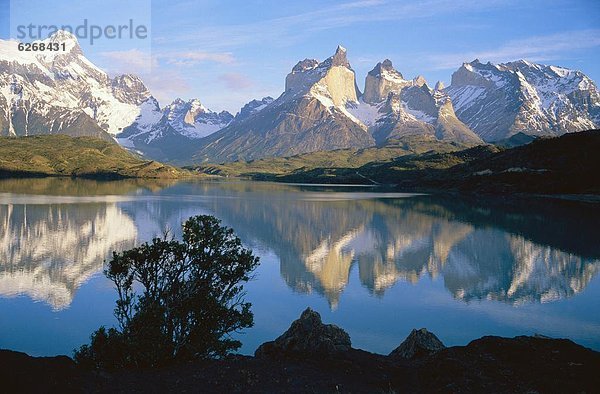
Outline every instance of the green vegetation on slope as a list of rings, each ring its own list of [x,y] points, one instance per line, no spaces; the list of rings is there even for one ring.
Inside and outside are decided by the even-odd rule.
[[[401,156],[417,154],[428,152],[450,152],[462,149],[461,145],[438,141],[434,138],[420,137],[407,137],[393,145],[358,149],[345,149],[329,151],[321,151],[285,157],[277,157],[260,159],[248,161],[239,161],[220,164],[203,164],[192,168],[197,171],[205,174],[229,177],[239,177],[257,179],[270,179],[274,180],[278,177],[319,169],[331,169],[336,168],[340,169],[357,168],[372,162],[386,162]]]
[[[183,176],[185,172],[170,166],[158,162],[139,159],[128,152],[115,143],[91,137],[71,137],[63,135],[40,135],[27,137],[0,137],[0,177],[55,176],[69,176],[103,178],[175,178]]]
[[[560,137],[539,139],[527,145],[509,149],[503,149],[491,146],[480,146],[457,152],[403,156],[385,163],[370,163],[355,169],[317,169],[309,171],[300,171],[278,178],[279,181],[325,183],[373,183],[392,184],[404,189],[477,191],[499,193],[579,193],[600,194],[600,178],[597,173],[600,168],[600,157],[597,153],[600,149],[600,129],[590,131],[567,134]]]
[[[497,146],[485,145],[458,151],[441,153],[433,151],[420,154],[406,154],[384,162],[374,161],[352,168],[315,168],[308,170],[300,169],[291,173],[280,176],[273,180],[288,182],[315,183],[358,184],[378,184],[395,185],[408,179],[418,181],[430,175],[479,158],[484,158],[498,151]]]
[[[506,149],[492,145],[484,145],[462,150],[455,146],[441,144],[436,147],[427,144],[419,146],[416,142],[411,146],[404,145],[356,150],[343,150],[313,153],[285,158],[277,158],[199,167],[197,171],[215,175],[248,177],[254,179],[302,183],[359,184],[378,184],[393,185],[399,188],[424,191],[445,190],[478,191],[500,193],[581,193],[600,194],[600,184],[597,172],[600,167],[600,130],[592,130],[584,132],[572,133],[554,138],[540,138],[526,145]]]

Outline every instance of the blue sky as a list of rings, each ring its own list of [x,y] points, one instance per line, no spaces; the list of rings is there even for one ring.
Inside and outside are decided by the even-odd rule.
[[[600,1],[594,0],[489,0],[485,1],[447,0],[397,1],[375,0],[322,1],[255,1],[177,0],[171,1],[125,0],[84,1],[0,0],[0,33],[4,38],[15,37],[14,27],[25,22],[78,25],[85,18],[99,25],[126,23],[130,19],[148,26],[151,35],[145,40],[114,40],[100,39],[93,45],[81,39],[82,47],[87,57],[112,74],[126,72],[139,74],[162,105],[175,98],[198,98],[213,110],[226,109],[234,113],[248,100],[269,95],[276,97],[282,92],[286,75],[297,61],[306,58],[324,59],[332,54],[339,43],[347,48],[349,60],[357,75],[358,86],[362,89],[366,73],[379,61],[389,57],[407,79],[422,74],[432,86],[438,79],[449,84],[452,72],[464,62],[477,58],[495,63],[523,59],[578,69],[600,82]]]

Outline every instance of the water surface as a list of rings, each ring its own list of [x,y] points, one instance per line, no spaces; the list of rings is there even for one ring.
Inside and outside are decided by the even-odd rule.
[[[355,347],[386,354],[399,344],[413,328],[427,327],[448,345],[463,344],[483,335],[510,336],[535,333],[571,339],[600,351],[600,244],[597,239],[600,210],[597,205],[541,199],[522,201],[438,197],[391,192],[373,188],[306,186],[245,182],[182,182],[126,181],[110,182],[47,178],[28,180],[0,180],[0,347],[41,355],[66,354],[87,341],[90,333],[101,325],[114,325],[113,312],[115,295],[110,282],[102,276],[103,262],[112,252],[129,248],[169,229],[180,235],[180,224],[192,214],[214,214],[235,231],[262,259],[254,280],[246,286],[255,316],[255,327],[241,335],[243,353],[251,354],[260,343],[278,337],[307,305],[320,312],[326,322],[336,323],[348,331]]]

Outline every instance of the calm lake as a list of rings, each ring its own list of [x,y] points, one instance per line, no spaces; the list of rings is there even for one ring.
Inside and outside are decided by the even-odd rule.
[[[325,322],[335,323],[349,332],[354,347],[386,354],[400,344],[412,328],[427,327],[447,345],[461,345],[486,334],[508,336],[540,334],[570,339],[600,351],[600,205],[540,199],[519,202],[459,197],[449,198],[386,192],[376,188],[307,186],[246,182],[95,181],[48,178],[0,181],[0,347],[41,355],[67,354],[88,340],[90,333],[100,326],[115,324],[113,313],[115,294],[111,284],[102,274],[103,262],[115,251],[126,249],[161,234],[167,227],[179,236],[181,223],[195,214],[211,214],[221,219],[262,259],[254,280],[247,285],[247,299],[252,302],[256,326],[239,336],[243,343],[242,353],[251,354],[260,343],[278,337],[308,305],[319,312]]]

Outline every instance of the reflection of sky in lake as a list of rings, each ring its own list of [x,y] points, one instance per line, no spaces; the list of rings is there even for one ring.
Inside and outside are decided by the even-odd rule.
[[[595,242],[595,225],[600,215],[594,206],[541,201],[513,204],[485,201],[478,202],[391,193],[377,193],[372,189],[323,188],[243,182],[231,183],[187,183],[157,186],[102,183],[66,180],[28,180],[18,184],[0,183],[0,347],[40,354],[68,353],[82,343],[97,326],[113,324],[114,295],[111,284],[101,274],[103,260],[113,251],[129,247],[171,228],[178,234],[180,223],[194,214],[212,214],[224,220],[262,259],[254,280],[246,286],[255,314],[255,327],[241,336],[244,353],[251,353],[258,344],[280,335],[307,305],[321,312],[325,321],[333,322],[347,329],[355,346],[378,352],[389,352],[415,327],[427,327],[448,344],[464,344],[477,337],[492,334],[508,336],[537,333],[568,338],[600,350],[600,285],[596,274],[600,268],[600,252]],[[25,195],[22,190],[37,190]]]

